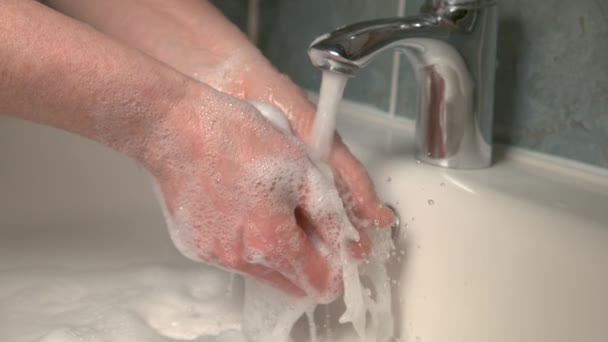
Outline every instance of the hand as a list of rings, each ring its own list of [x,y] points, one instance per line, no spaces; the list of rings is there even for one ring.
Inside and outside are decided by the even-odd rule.
[[[287,136],[273,126],[250,104],[198,84],[202,88],[189,91],[187,96],[159,126],[148,140],[151,144],[142,160],[156,180],[161,191],[170,225],[171,236],[179,250],[189,258],[254,276],[296,295],[312,295],[334,299],[341,291],[341,275],[339,269],[330,267],[328,260],[334,258],[339,251],[340,235],[345,220],[339,195],[307,156],[305,146],[296,138]],[[354,252],[362,255],[370,246],[364,239],[361,247],[353,243]]]
[[[288,117],[291,128],[297,136],[305,142],[310,142],[313,121],[316,113],[315,107],[305,96],[300,89],[285,76],[278,73],[270,63],[259,53],[255,47],[245,42],[241,42],[241,48],[225,58],[220,62],[210,62],[194,74],[198,79],[218,89],[243,99],[259,101],[269,103],[282,110]],[[351,220],[358,228],[381,227],[387,227],[395,221],[392,211],[385,206],[381,204],[375,192],[373,184],[366,171],[343,143],[336,133],[329,158],[326,162],[331,166],[334,173],[336,184],[340,192]]]

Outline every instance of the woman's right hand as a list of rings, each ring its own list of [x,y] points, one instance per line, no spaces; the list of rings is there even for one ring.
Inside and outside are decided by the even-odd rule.
[[[142,161],[155,177],[164,201],[172,238],[179,250],[187,257],[259,278],[295,295],[320,295],[331,300],[341,292],[341,271],[330,266],[327,253],[335,256],[339,253],[340,235],[343,227],[348,221],[338,193],[333,185],[308,158],[304,144],[294,137],[282,133],[248,103],[200,84],[204,91],[192,90],[154,130]],[[370,247],[363,235],[361,243],[354,243],[354,254],[365,254]]]

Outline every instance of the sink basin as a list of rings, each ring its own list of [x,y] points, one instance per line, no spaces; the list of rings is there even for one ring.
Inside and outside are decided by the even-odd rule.
[[[383,116],[366,107],[345,102],[338,126],[347,143],[369,170],[383,199],[398,210],[402,222],[397,242],[405,251],[403,262],[391,264],[390,271],[400,285],[394,302],[399,333],[405,341],[420,342],[466,341],[471,342],[608,341],[608,234],[608,171],[512,148],[497,147],[495,164],[489,169],[472,171],[442,169],[418,163],[413,158],[413,123]],[[92,142],[49,128],[3,118],[0,125],[0,272],[60,265],[75,268],[86,264],[88,269],[147,264],[189,268],[203,267],[180,256],[169,241],[160,209],[144,170],[126,158]],[[7,340],[6,327],[0,326],[0,340]]]
[[[342,115],[339,125],[348,144],[370,171],[381,197],[396,208],[401,215],[402,229],[398,242],[407,252],[405,261],[393,271],[400,276],[403,303],[400,309],[399,327],[405,340],[418,342],[469,341],[477,342],[608,341],[608,206],[608,171],[517,149],[499,146],[495,151],[496,159],[492,168],[471,171],[444,169],[417,163],[413,157],[413,122],[383,119],[380,115],[371,115],[359,107],[346,105],[349,115]]]

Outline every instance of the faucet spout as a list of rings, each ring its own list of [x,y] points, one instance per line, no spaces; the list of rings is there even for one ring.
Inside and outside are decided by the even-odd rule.
[[[375,57],[385,51],[396,50],[403,52],[412,66],[416,77],[418,88],[418,107],[416,125],[416,158],[427,163],[443,167],[472,169],[488,167],[491,163],[493,102],[497,23],[496,2],[489,0],[427,0],[420,15],[410,17],[377,20],[358,23],[343,27],[317,38],[309,47],[309,56],[313,65],[320,69],[352,76],[360,69],[372,62]]]
[[[313,65],[320,69],[353,76],[357,70],[367,65],[380,53],[400,47],[402,41],[409,38],[430,37],[439,37],[447,35],[447,31],[438,26],[436,17],[424,14],[418,16],[399,18],[382,19],[357,23],[343,27],[315,39],[309,49],[309,57]]]

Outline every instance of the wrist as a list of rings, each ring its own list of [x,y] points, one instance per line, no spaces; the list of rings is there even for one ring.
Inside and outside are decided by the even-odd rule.
[[[102,110],[105,115],[95,115],[94,124],[94,130],[92,138],[113,149],[128,156],[151,170],[158,168],[163,159],[168,156],[167,143],[185,125],[192,113],[185,104],[187,103],[193,88],[200,86],[195,82],[179,74],[171,77],[158,78],[153,87],[138,90],[136,95],[132,95],[121,103],[117,103],[115,111],[107,107]]]
[[[159,120],[147,124],[146,135],[142,138],[145,142],[142,149],[133,157],[150,171],[156,177],[165,177],[176,173],[176,170],[201,157],[213,142],[214,137],[221,136],[225,121],[229,119],[224,117],[226,107],[237,111],[237,106],[243,103],[202,83],[190,80],[183,86],[183,96],[173,101]]]

